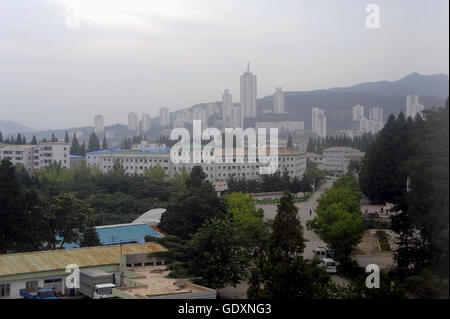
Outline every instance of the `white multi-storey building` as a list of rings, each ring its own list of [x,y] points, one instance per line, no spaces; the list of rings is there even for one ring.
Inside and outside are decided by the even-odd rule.
[[[362,118],[364,117],[364,106],[362,105],[354,105],[352,109],[352,117],[353,121],[358,121]]]
[[[281,87],[277,87],[275,92],[273,95],[273,112],[276,113],[284,113],[285,111],[285,103],[284,92],[283,92]]]
[[[134,132],[137,132],[138,130],[138,117],[136,113],[132,112],[131,111],[128,115],[128,129]]]
[[[208,127],[208,111],[205,109],[201,107],[196,107],[192,112],[192,120],[199,120],[201,121],[201,125],[202,131],[206,128]]]
[[[177,113],[176,116],[173,126],[174,128],[181,127],[186,127],[186,125],[190,123],[192,124],[192,112],[187,111],[189,110],[184,110],[182,111]]]
[[[359,120],[360,127],[359,128],[359,129],[361,133],[370,133],[374,134],[381,130],[384,126],[384,122],[380,121],[370,120],[364,117]]]
[[[104,117],[101,115],[96,115],[94,119],[94,131],[95,133],[99,133],[104,131]]]
[[[231,119],[231,123],[230,123],[232,128],[243,128],[243,122],[242,111],[241,107],[237,106],[233,106],[232,109]]]
[[[232,121],[232,111],[233,107],[232,96],[228,89],[225,89],[223,94],[222,97],[222,116],[223,124],[226,126],[230,126]]]
[[[318,137],[320,137],[325,138],[327,134],[327,130],[326,117],[325,112],[322,110],[321,109],[318,113],[317,117],[316,126],[316,132]]]
[[[170,123],[169,114],[169,109],[166,107],[161,107],[159,111],[159,120],[160,128],[164,128],[168,127]]]
[[[86,157],[86,162],[89,167],[98,167],[102,172],[106,173],[114,168],[115,163],[119,163],[124,169],[127,174],[133,174],[142,175],[147,170],[153,167],[161,166],[168,176],[172,177],[176,174],[180,173],[184,170],[190,172],[194,166],[201,165],[209,181],[225,181],[231,177],[251,179],[258,178],[260,165],[267,165],[260,163],[257,158],[255,163],[250,162],[245,151],[244,156],[235,156],[232,160],[225,163],[224,157],[220,162],[207,163],[202,161],[201,163],[173,163],[170,159],[170,151],[166,149],[162,150],[140,151],[100,151],[88,153]],[[301,178],[306,170],[306,156],[304,152],[294,149],[288,149],[278,148],[278,169],[282,172],[286,170],[290,177],[296,177]],[[199,147],[194,147],[191,155],[196,152],[200,152]]]
[[[348,147],[331,147],[323,151],[323,169],[327,172],[333,173],[341,175],[347,173],[349,164],[352,160],[359,161],[364,157],[364,153],[352,148]]]
[[[257,80],[256,75],[252,74],[248,66],[247,70],[240,78],[240,103],[243,115],[244,118],[253,117],[257,117]]]
[[[313,107],[312,110],[312,132],[315,133],[316,133],[317,120],[320,109],[316,107]]]
[[[413,120],[417,114],[421,114],[422,113],[424,109],[424,105],[420,104],[418,95],[407,95],[406,100],[406,118],[411,117]]]
[[[261,128],[265,128],[268,130],[271,128],[276,128],[278,129],[280,133],[293,133],[298,135],[302,135],[304,132],[304,122],[302,121],[284,121],[282,122],[256,122],[255,125],[256,129]]]
[[[10,161],[15,165],[19,164],[24,166],[25,169],[29,172],[35,170],[44,168],[52,163],[60,163],[62,167],[70,169],[70,143],[49,142],[47,143],[41,143],[37,145],[8,145],[4,144],[0,145],[0,160],[5,159]]]
[[[379,122],[383,122],[383,109],[379,107],[372,107],[369,111],[369,120],[371,120]]]
[[[141,119],[141,125],[142,133],[144,133],[151,129],[151,119],[150,115],[143,113]]]

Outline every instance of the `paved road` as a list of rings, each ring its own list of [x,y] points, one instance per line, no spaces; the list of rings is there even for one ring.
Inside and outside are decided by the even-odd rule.
[[[306,229],[306,222],[315,217],[316,202],[324,191],[324,190],[332,186],[333,180],[327,180],[325,184],[317,191],[305,202],[300,202],[295,204],[299,209],[299,216],[301,219],[304,230],[304,237],[307,241],[303,256],[307,259],[312,259],[314,255],[312,251],[316,246],[325,246],[325,243],[320,239],[318,235]],[[248,282],[244,281],[235,287],[227,287],[219,291],[224,298],[239,299],[245,299],[247,295],[246,294],[248,287]],[[272,219],[276,216],[277,204],[265,204],[263,205],[256,205],[257,208],[263,208],[265,217],[266,220]],[[346,279],[337,275],[332,275],[331,278],[337,284],[343,285],[349,283]],[[310,208],[313,212],[311,217],[309,212]]]
[[[304,257],[307,259],[312,259],[314,255],[312,251],[315,248],[319,246],[325,246],[326,244],[320,239],[318,235],[313,232],[306,229],[306,222],[311,219],[315,217],[316,202],[319,198],[325,189],[331,187],[333,181],[327,179],[326,183],[321,186],[319,190],[314,193],[309,199],[304,202],[295,203],[299,210],[299,216],[302,222],[304,233],[304,237],[306,241],[306,246],[304,252]],[[276,214],[277,206],[276,204],[269,204],[265,205],[256,205],[257,208],[262,208],[264,211],[265,219],[274,219]],[[311,208],[312,212],[312,217],[309,212]]]
[[[331,187],[333,180],[327,180],[309,199],[304,202],[294,203],[299,210],[299,216],[301,220],[303,227],[304,237],[306,241],[305,249],[303,255],[305,259],[312,259],[314,256],[313,249],[319,246],[326,246],[326,244],[320,239],[318,235],[311,231],[306,229],[306,222],[316,216],[315,211],[316,206],[317,202],[321,195],[326,189]],[[266,204],[264,205],[256,205],[257,208],[262,208],[264,211],[264,215],[265,219],[274,219],[276,214],[277,206],[276,204]],[[340,284],[345,284],[349,282],[345,279],[336,275],[331,275],[332,279],[335,283]],[[310,210],[313,211],[310,217]]]

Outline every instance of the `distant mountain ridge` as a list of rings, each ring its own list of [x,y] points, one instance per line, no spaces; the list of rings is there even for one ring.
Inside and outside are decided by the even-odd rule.
[[[423,75],[415,72],[395,81],[389,81],[367,82],[358,84],[348,87],[337,87],[329,89],[326,91],[339,93],[342,92],[357,92],[374,93],[379,95],[388,96],[415,94],[426,96],[433,96],[443,98],[449,97],[449,76],[444,74]]]
[[[1,131],[3,135],[6,135],[16,133],[23,133],[34,132],[35,130],[13,121],[10,121],[0,120],[0,133]]]
[[[378,106],[383,108],[385,121],[391,113],[397,114],[401,111],[405,112],[406,106],[406,94],[418,94],[420,103],[424,104],[425,108],[429,108],[433,106],[444,106],[449,93],[449,75],[443,74],[423,75],[415,72],[395,81],[382,81],[361,83],[347,87],[336,87],[328,89],[308,91],[293,91],[285,92],[285,107],[287,114],[262,114],[264,109],[273,109],[273,95],[268,96],[258,99],[258,118],[246,119],[246,126],[254,126],[254,121],[283,121],[287,120],[304,121],[306,130],[311,130],[311,113],[312,107],[318,107],[325,110],[327,118],[327,126],[330,133],[343,129],[353,128],[355,124],[351,120],[352,107],[357,104],[364,104],[366,116],[370,107]],[[35,133],[38,138],[47,138],[54,132],[58,138],[63,138],[66,129],[37,131],[12,121],[0,120],[0,130],[4,136],[9,134],[26,133],[27,139]],[[68,128],[70,136],[75,132],[82,132],[85,137],[94,129],[90,127]],[[119,139],[125,135],[126,128],[118,124],[116,131],[120,132],[115,139]],[[189,109],[200,106],[205,107],[207,102],[184,108]],[[176,113],[183,110],[177,110],[170,113],[171,121],[175,118]],[[158,116],[152,119],[152,126],[157,126]],[[217,101],[217,105],[221,105],[221,101]]]
[[[404,114],[406,110],[406,94],[419,94],[419,101],[427,108],[434,106],[444,106],[449,94],[449,78],[446,74],[424,75],[417,73],[412,73],[396,81],[384,81],[360,83],[352,86],[310,91],[293,91],[285,92],[285,104],[286,114],[262,114],[265,109],[273,109],[273,96],[267,96],[258,100],[258,118],[246,121],[246,125],[253,126],[255,121],[282,121],[287,120],[304,121],[306,130],[311,130],[312,107],[318,107],[325,110],[327,121],[327,129],[331,134],[342,129],[350,129],[356,127],[352,120],[352,107],[358,104],[365,105],[365,114],[368,118],[368,108],[376,106],[383,108],[384,121],[391,114],[398,114],[401,110]]]

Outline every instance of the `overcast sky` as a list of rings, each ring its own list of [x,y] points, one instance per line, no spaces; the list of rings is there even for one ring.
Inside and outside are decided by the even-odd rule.
[[[92,125],[94,114],[104,114],[106,125],[126,122],[128,112],[147,113],[154,117],[162,105],[174,110],[200,103],[220,100],[224,88],[230,89],[234,102],[239,102],[239,77],[250,61],[251,70],[258,76],[258,97],[269,95],[280,85],[286,91],[294,90],[299,91],[351,85],[361,82],[384,80],[396,80],[412,72],[426,74],[449,73],[449,0],[388,0],[384,1],[340,0],[321,1],[208,0],[190,1],[154,0],[0,0],[0,120],[12,120],[36,129],[52,129]],[[380,29],[366,28],[366,5],[376,3],[380,9]],[[77,11],[80,18],[77,28]]]

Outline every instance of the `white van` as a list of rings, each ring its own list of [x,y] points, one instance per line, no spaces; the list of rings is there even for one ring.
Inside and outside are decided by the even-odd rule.
[[[322,258],[321,261],[320,265],[325,268],[326,272],[331,273],[337,273],[336,263],[333,259],[329,258]]]
[[[320,259],[322,258],[326,258],[327,256],[327,251],[325,247],[316,247],[313,251],[313,252],[315,255],[316,256]]]

